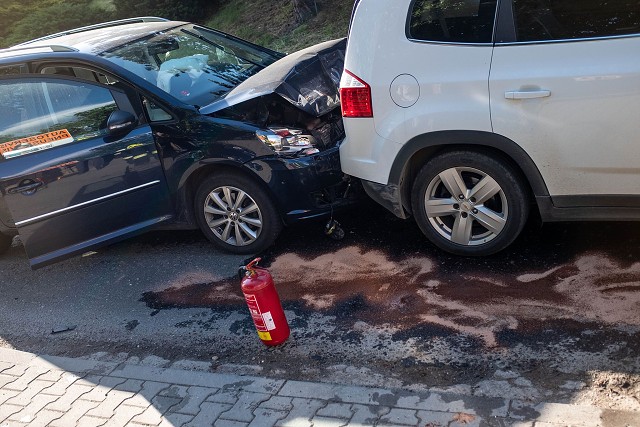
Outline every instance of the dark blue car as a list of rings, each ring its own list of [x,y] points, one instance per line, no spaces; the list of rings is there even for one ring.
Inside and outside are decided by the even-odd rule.
[[[343,65],[345,40],[327,42],[287,56],[211,29],[188,23],[152,18],[137,18],[76,29],[0,50],[0,250],[8,248],[13,235],[19,233],[33,268],[157,227],[200,229],[219,249],[242,254],[259,252],[274,242],[283,226],[291,221],[324,215],[347,201],[349,183],[340,170],[338,147],[344,136],[337,89]]]

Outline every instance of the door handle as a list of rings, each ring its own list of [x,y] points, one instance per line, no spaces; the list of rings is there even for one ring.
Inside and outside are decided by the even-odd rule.
[[[549,97],[551,94],[551,90],[525,90],[523,91],[509,91],[505,92],[505,99],[529,99]]]
[[[32,182],[32,183],[13,188],[12,188],[7,191],[11,194],[30,192],[44,185],[43,184],[42,182]]]

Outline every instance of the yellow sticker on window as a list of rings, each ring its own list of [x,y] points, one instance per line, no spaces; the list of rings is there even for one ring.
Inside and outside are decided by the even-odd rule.
[[[74,139],[66,129],[59,130],[50,132],[18,139],[0,144],[0,154],[6,159],[52,148],[70,143],[74,141]]]

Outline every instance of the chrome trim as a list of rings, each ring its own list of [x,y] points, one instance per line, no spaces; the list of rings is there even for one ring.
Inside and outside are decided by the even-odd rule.
[[[586,38],[562,39],[547,40],[533,41],[511,42],[500,42],[494,44],[497,46],[522,45],[542,44],[559,43],[568,43],[586,41],[595,41],[615,39],[620,39],[629,38],[640,37],[640,33],[636,33],[632,34],[611,36],[596,37]]]
[[[156,180],[151,182],[104,196],[78,204],[61,209],[41,215],[28,219],[20,221],[15,223],[16,227],[27,225],[65,212],[79,208],[84,206],[102,201],[111,198],[115,197],[138,190],[144,188],[155,185],[160,183],[160,180]]]
[[[494,44],[493,42],[485,43],[477,43],[455,42],[450,42],[436,41],[422,40],[410,38],[407,38],[409,41],[418,43],[429,44],[450,45],[473,46],[493,46]]]

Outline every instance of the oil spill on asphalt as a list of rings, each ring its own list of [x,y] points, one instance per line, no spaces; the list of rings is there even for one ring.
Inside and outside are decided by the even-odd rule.
[[[455,257],[436,250],[426,242],[413,222],[400,220],[372,203],[337,217],[346,230],[346,239],[336,242],[321,235],[322,223],[310,222],[287,229],[274,247],[262,255],[274,278],[285,308],[332,316],[347,329],[359,321],[373,325],[389,325],[407,331],[429,325],[475,337],[489,348],[504,344],[505,331],[538,330],[556,322],[594,323],[614,327],[621,325],[640,326],[640,224],[587,223],[539,225],[534,218],[512,247],[500,254],[480,259]],[[208,307],[216,310],[243,309],[244,304],[237,276],[221,280],[208,280],[206,273],[196,273],[188,277],[173,278],[157,291],[144,294],[143,299],[150,308]]]

